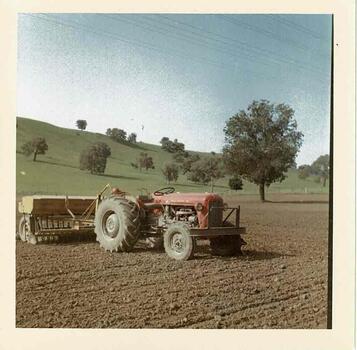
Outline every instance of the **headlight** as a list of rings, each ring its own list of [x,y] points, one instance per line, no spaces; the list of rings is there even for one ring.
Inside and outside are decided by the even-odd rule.
[[[203,207],[202,203],[198,203],[196,206],[196,210],[198,211],[202,211]]]

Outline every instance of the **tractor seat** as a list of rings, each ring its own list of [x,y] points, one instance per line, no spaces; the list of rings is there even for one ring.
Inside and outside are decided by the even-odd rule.
[[[143,203],[143,208],[146,210],[160,209],[163,210],[163,205],[160,203],[155,203],[151,202],[149,203]]]
[[[153,199],[148,195],[139,195],[135,198],[137,198],[137,200],[139,200],[145,203],[146,202],[150,201]]]

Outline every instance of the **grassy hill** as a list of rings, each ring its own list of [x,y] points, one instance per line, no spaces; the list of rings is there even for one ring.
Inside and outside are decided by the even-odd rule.
[[[158,146],[139,142],[135,145],[127,143],[118,143],[113,141],[108,137],[101,134],[62,128],[46,123],[34,120],[18,117],[17,140],[17,158],[16,181],[18,194],[54,194],[89,195],[94,194],[107,183],[134,194],[139,193],[143,187],[150,191],[167,186],[160,169],[164,163],[171,160],[172,155]],[[107,143],[111,149],[111,156],[108,160],[105,175],[92,175],[79,169],[79,153],[90,144],[100,141]],[[295,170],[290,170],[287,178],[284,182],[271,185],[267,192],[280,192],[299,193],[303,192],[314,193],[328,192],[328,186],[323,188],[311,179],[303,180],[299,179]],[[20,153],[21,145],[36,136],[45,137],[48,144],[49,149],[46,155],[39,155],[36,162],[32,162],[32,157],[26,157]],[[189,182],[184,174],[180,176],[177,182],[173,184],[177,191],[186,192],[202,192],[210,190],[209,186],[205,186]],[[129,165],[139,157],[140,152],[145,152],[154,158],[155,169],[141,172]],[[228,179],[224,178],[218,181],[214,191],[223,194],[229,192]],[[257,194],[257,186],[245,182],[243,191],[238,193]]]

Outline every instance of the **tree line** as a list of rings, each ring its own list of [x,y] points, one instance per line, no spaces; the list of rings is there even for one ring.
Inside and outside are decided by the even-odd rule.
[[[266,100],[252,101],[246,110],[241,110],[227,120],[224,128],[225,142],[222,154],[212,153],[204,156],[185,150],[185,144],[176,139],[171,140],[167,137],[163,137],[160,142],[162,150],[172,154],[172,161],[165,163],[160,171],[168,183],[178,180],[179,172],[186,176],[188,180],[206,185],[210,184],[212,192],[217,180],[229,175],[229,188],[236,190],[242,189],[243,180],[256,184],[259,189],[260,200],[265,201],[265,189],[275,182],[281,182],[286,178],[288,169],[296,166],[295,160],[303,141],[303,134],[298,130],[293,108],[285,104],[274,104]],[[80,155],[80,169],[89,171],[93,174],[105,172],[107,158],[111,155],[110,147],[101,141],[87,147]],[[310,165],[303,165],[298,168],[299,178],[304,179],[310,176],[316,176],[324,187],[329,174],[329,155],[323,155]],[[25,155],[32,155],[35,162],[37,155],[44,154],[48,150],[48,146],[44,138],[39,137],[22,145],[22,150]],[[127,134],[124,130],[116,128],[108,128],[105,134],[116,142],[137,142],[135,133]],[[142,152],[136,160],[131,163],[131,167],[147,171],[155,169],[154,160],[149,154]],[[87,126],[86,120],[77,120],[76,124],[79,130],[85,130]]]
[[[132,143],[136,143],[137,141],[137,134],[133,132],[129,134],[125,131],[125,130],[117,128],[108,128],[106,131],[106,135],[110,137],[113,141],[119,142],[126,141]],[[76,125],[79,130],[85,130],[87,126],[87,121],[83,119],[80,119],[76,121]]]

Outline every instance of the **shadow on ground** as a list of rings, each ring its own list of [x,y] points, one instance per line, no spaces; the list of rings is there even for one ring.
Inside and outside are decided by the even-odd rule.
[[[244,250],[242,257],[246,260],[254,261],[259,260],[269,260],[284,257],[293,257],[296,255],[288,254],[283,254],[276,252],[266,251],[248,250]]]
[[[330,202],[328,201],[319,200],[305,201],[273,201],[267,200],[263,203],[283,204],[327,204]]]
[[[53,165],[66,167],[78,169],[78,166],[71,165],[59,162],[50,161],[44,160],[38,160],[37,158],[36,162],[41,163],[43,163]]]
[[[106,177],[118,179],[133,180],[140,180],[139,178],[135,177],[126,176],[110,174],[95,174],[95,175],[103,177]]]
[[[293,257],[296,255],[288,254],[283,254],[275,252],[269,251],[243,250],[243,254],[238,254],[234,256],[224,257],[212,255],[210,249],[208,245],[200,245],[196,247],[196,253],[193,260],[210,260],[214,259],[227,260],[231,260],[235,258],[239,260],[249,261],[270,260],[280,258],[284,256],[287,257]],[[37,245],[43,245],[60,246],[65,245],[78,246],[83,244],[92,243],[96,243],[96,237],[94,233],[90,235],[75,235],[59,237],[57,241],[51,241],[47,240],[37,243]],[[152,248],[148,247],[144,241],[139,241],[136,245],[131,252],[133,254],[146,252],[152,254],[166,254],[164,248],[160,249]],[[28,242],[23,244],[29,244]],[[99,249],[99,243],[98,246]]]

